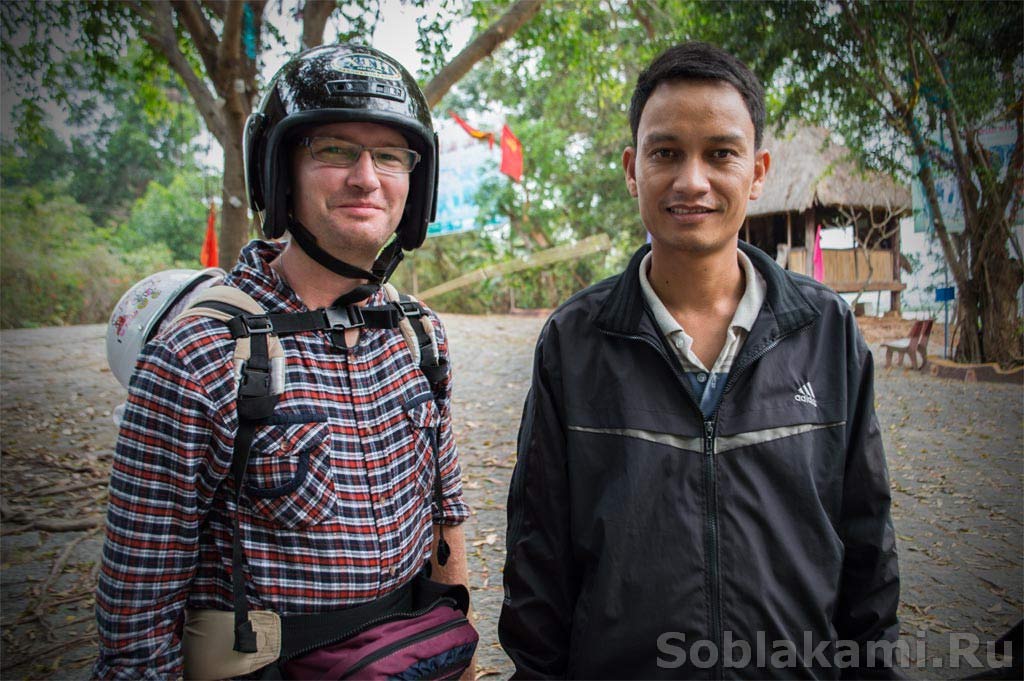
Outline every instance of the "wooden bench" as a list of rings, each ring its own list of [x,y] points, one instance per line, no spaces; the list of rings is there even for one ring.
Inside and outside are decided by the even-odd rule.
[[[919,320],[914,323],[907,338],[883,342],[882,346],[886,348],[886,368],[890,367],[894,352],[899,355],[899,366],[902,366],[904,356],[909,355],[912,369],[920,369],[924,367],[927,357],[927,346],[934,320]],[[920,363],[917,362],[917,357],[920,357]]]

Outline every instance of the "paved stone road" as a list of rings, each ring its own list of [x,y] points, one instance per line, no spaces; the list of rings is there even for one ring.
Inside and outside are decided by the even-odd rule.
[[[101,541],[95,525],[105,503],[105,486],[114,434],[108,415],[123,393],[105,366],[102,325],[53,329],[6,331],[0,334],[2,545],[0,676],[4,679],[85,679],[95,651],[91,593]],[[876,387],[878,409],[889,457],[904,588],[901,610],[904,631],[913,652],[926,643],[927,666],[908,670],[914,679],[965,677],[970,670],[949,668],[949,635],[959,632],[991,641],[1022,616],[1022,403],[1019,387],[960,384],[898,369],[878,369]],[[467,494],[474,511],[467,527],[473,595],[481,636],[480,675],[507,677],[512,668],[497,643],[496,622],[500,604],[507,486],[515,459],[515,434],[528,382],[532,347],[543,320],[533,318],[446,315],[456,373],[455,419]]]

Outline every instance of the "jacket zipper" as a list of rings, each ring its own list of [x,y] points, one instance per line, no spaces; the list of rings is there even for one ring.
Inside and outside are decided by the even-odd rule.
[[[718,547],[719,541],[717,503],[717,481],[715,473],[715,441],[717,416],[720,403],[711,417],[705,418],[700,408],[680,378],[683,391],[700,414],[703,426],[703,450],[704,484],[706,499],[705,510],[706,514],[705,533],[706,547],[710,585],[710,630],[717,650],[721,651],[723,636],[722,627],[721,594],[719,572]],[[800,327],[774,339],[732,372],[723,391],[723,395],[730,390],[738,378],[755,362],[777,346],[782,339],[805,327]],[[607,333],[643,342],[655,349],[675,372],[671,360],[662,347],[645,336],[628,334],[622,334],[606,331]],[[723,662],[720,655],[715,667],[715,678],[723,678]]]
[[[712,600],[711,616],[713,634],[717,650],[722,651],[723,641],[721,603],[721,592],[718,565],[717,481],[714,474],[715,456],[714,448],[715,442],[715,429],[718,413],[721,403],[721,399],[711,418],[704,420],[705,435],[704,440],[704,449],[708,472],[705,477],[705,485],[708,501],[708,551],[711,558],[710,573]],[[729,380],[723,390],[723,396],[732,388],[742,374],[758,360],[772,350],[785,338],[804,328],[802,326],[772,340],[756,353],[752,355],[741,365],[730,372]],[[715,666],[715,678],[724,678],[723,661],[720,653]]]
[[[717,480],[715,473],[715,431],[717,411],[709,418],[705,418],[703,413],[687,387],[679,377],[671,360],[661,346],[655,343],[646,336],[605,332],[646,343],[655,349],[672,368],[684,392],[699,414],[703,425],[703,462],[705,499],[705,541],[710,589],[709,599],[710,603],[710,633],[717,650],[722,651],[721,608],[718,550]],[[715,678],[722,678],[721,654],[715,668]]]
[[[645,336],[640,335],[624,334],[608,331],[603,331],[605,333],[633,340],[641,341],[655,349],[669,365],[677,379],[678,383],[683,387],[683,391],[700,416],[703,421],[703,413],[700,409],[699,403],[694,399],[685,383],[679,377],[676,371],[676,367],[672,365],[672,361],[661,346]]]
[[[399,640],[364,657],[346,671],[340,678],[345,679],[351,678],[366,667],[379,660],[404,647],[456,628],[468,622],[464,616],[460,618],[434,626],[417,634]]]
[[[743,374],[751,365],[778,345],[780,341],[799,330],[799,328],[784,335],[774,339],[763,348],[751,357],[742,365],[730,373],[729,379],[726,385],[723,389],[723,395],[732,388],[739,376]]]
[[[717,498],[717,486],[715,452],[715,418],[703,420],[704,434],[703,454],[704,458],[704,480],[706,504],[706,552],[708,557],[711,610],[710,617],[710,627],[716,650],[722,651],[721,601],[719,569]],[[721,654],[715,666],[717,678],[722,678],[721,665]]]

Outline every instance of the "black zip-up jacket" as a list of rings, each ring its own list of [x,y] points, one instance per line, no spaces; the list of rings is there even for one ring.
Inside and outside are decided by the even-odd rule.
[[[886,666],[884,650],[898,637],[899,582],[886,462],[873,402],[873,362],[847,304],[832,291],[806,277],[786,272],[759,249],[739,244],[767,283],[766,299],[728,377],[720,407],[705,419],[644,299],[636,272],[647,245],[635,254],[625,272],[577,294],[552,314],[537,344],[532,386],[525,404],[509,501],[504,603],[499,624],[500,641],[516,665],[516,677],[623,678],[897,678],[899,669]]]

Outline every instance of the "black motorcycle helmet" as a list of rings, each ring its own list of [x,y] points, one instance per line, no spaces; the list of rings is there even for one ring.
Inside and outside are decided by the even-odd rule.
[[[410,177],[409,192],[403,216],[396,230],[398,244],[402,249],[411,250],[423,245],[428,225],[435,218],[438,177],[438,144],[427,102],[415,80],[400,63],[380,51],[361,45],[338,44],[313,48],[294,57],[277,72],[258,108],[249,118],[245,128],[243,146],[246,185],[251,209],[262,216],[262,232],[268,238],[279,238],[289,229],[304,251],[311,236],[295,234],[305,228],[290,221],[289,191],[292,183],[290,154],[301,131],[311,126],[340,122],[371,122],[390,126],[400,131],[421,158]],[[393,249],[400,258],[400,249]]]

